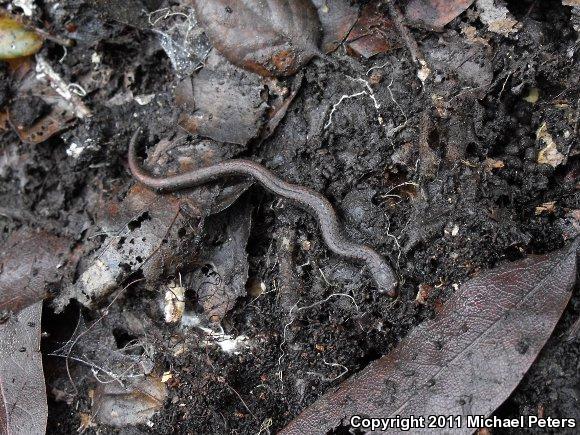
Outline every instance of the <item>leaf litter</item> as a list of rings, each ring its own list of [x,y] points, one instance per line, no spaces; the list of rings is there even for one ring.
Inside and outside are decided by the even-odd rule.
[[[435,319],[428,321],[417,327],[390,353],[376,361],[307,408],[280,433],[286,434],[322,434],[348,421],[352,415],[416,417],[434,415],[489,415],[511,394],[550,336],[570,298],[576,278],[578,241],[567,248],[548,255],[531,257],[485,272],[463,284],[446,303]],[[454,428],[453,433],[472,433],[475,428],[469,428],[465,425]]]

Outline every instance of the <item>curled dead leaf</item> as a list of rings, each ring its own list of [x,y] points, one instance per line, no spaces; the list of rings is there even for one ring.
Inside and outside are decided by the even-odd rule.
[[[439,29],[446,25],[462,13],[472,4],[474,0],[410,0],[406,7],[405,12],[407,19],[416,24],[435,29]]]
[[[235,2],[224,0],[192,0],[200,23],[204,26],[210,40],[216,49],[222,53],[229,61],[240,67],[264,76],[286,76],[293,75],[313,57],[319,54],[318,44],[320,36],[320,24],[317,12],[310,0],[264,0],[257,2],[250,0],[242,0]]]
[[[59,286],[63,279],[72,271],[75,261],[70,262],[69,248],[71,244],[70,240],[42,231],[36,231],[25,228],[13,233],[7,241],[0,249],[0,312],[17,312],[30,305],[45,298],[52,287]]]
[[[336,50],[345,39],[351,30],[357,20],[359,13],[358,5],[353,5],[350,0],[311,0],[317,9],[323,32],[323,36],[321,44],[322,50],[326,53],[330,53]]]
[[[353,52],[365,58],[369,58],[380,53],[385,53],[402,46],[402,42],[400,37],[393,22],[378,2],[371,2],[364,7],[358,19],[349,34],[346,41],[348,48]]]
[[[129,380],[125,383],[112,382],[99,385],[95,391],[94,395],[92,420],[98,423],[118,427],[123,427],[146,423],[162,407],[167,394],[166,386],[159,378],[148,376],[143,378],[137,378]]]

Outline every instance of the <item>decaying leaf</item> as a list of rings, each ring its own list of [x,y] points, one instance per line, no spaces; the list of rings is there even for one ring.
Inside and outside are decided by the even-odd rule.
[[[192,274],[192,278],[185,277],[184,279],[191,282],[190,287],[196,289],[198,300],[203,309],[203,316],[211,322],[219,322],[234,306],[238,297],[245,295],[249,268],[246,247],[250,235],[252,207],[247,204],[241,204],[222,214],[214,217],[206,230],[211,240],[217,239],[220,243],[214,242],[215,246],[202,253],[200,259],[205,266]]]
[[[42,38],[36,33],[26,29],[23,25],[12,19],[6,16],[3,16],[0,10],[0,60],[12,59],[32,55],[39,51],[43,44]]]
[[[145,423],[162,407],[167,394],[166,386],[159,378],[149,376],[142,378],[135,378],[123,384],[115,382],[100,384],[95,391],[92,412],[92,420],[98,423],[116,427],[123,427]]]
[[[541,164],[547,164],[553,167],[556,167],[563,163],[565,159],[564,155],[558,151],[556,143],[551,135],[548,130],[546,122],[544,122],[536,132],[536,138],[544,143],[545,147],[541,149],[538,155],[537,161]]]
[[[121,282],[132,273],[141,271],[146,279],[151,282],[157,279],[162,273],[196,261],[191,254],[200,224],[206,216],[216,213],[228,207],[250,186],[252,182],[242,182],[222,188],[216,184],[204,186],[171,194],[162,195],[152,191],[139,184],[133,186],[122,201],[114,200],[103,203],[99,209],[102,213],[97,217],[98,234],[102,239],[101,248],[81,264],[79,277],[75,284],[64,288],[55,302],[55,307],[60,311],[72,297],[86,306],[90,306],[116,289]],[[194,145],[179,146],[179,141],[161,140],[147,158],[154,173],[167,174],[182,173],[197,167],[210,164],[221,158],[222,147],[202,141]]]
[[[137,184],[130,191],[122,203],[113,202],[107,205],[100,226],[107,235],[101,248],[84,267],[76,283],[62,291],[57,305],[68,302],[68,297],[73,297],[83,304],[89,306],[114,290],[127,274],[142,269],[147,278],[158,276],[163,266],[172,264],[177,261],[177,249],[168,243],[176,231],[184,225],[185,218],[180,214],[180,202],[175,196],[161,196]]]
[[[394,24],[388,15],[381,6],[379,2],[371,2],[364,7],[359,17],[348,36],[346,42],[349,49],[355,53],[364,57],[369,58],[378,54],[387,52],[402,46],[401,39]]]
[[[480,12],[480,20],[487,25],[489,31],[504,35],[508,35],[517,31],[521,27],[520,23],[511,16],[505,4],[499,0],[476,0],[477,7]]]
[[[29,71],[20,83],[15,97],[8,111],[10,123],[22,141],[33,144],[41,143],[62,130],[71,126],[75,118],[75,107],[51,86],[47,77],[43,72]]]
[[[42,302],[38,302],[21,311],[18,315],[13,316],[0,326],[0,433],[8,435],[33,434],[45,434],[48,410],[40,345]]]
[[[162,1],[158,0],[150,0],[146,1],[140,0],[95,0],[94,7],[109,18],[125,24],[143,29],[150,28],[150,23],[147,17],[148,10],[154,10],[160,7]]]
[[[203,69],[191,79],[185,79],[177,90],[176,100],[183,110],[178,123],[187,130],[218,141],[245,145],[251,139],[257,136],[263,125],[265,113],[268,107],[267,98],[263,100],[263,93],[267,91],[259,76],[242,70],[231,64],[219,54],[212,52],[208,58]]]
[[[58,286],[64,277],[72,268],[69,252],[70,240],[53,235],[43,231],[36,231],[28,229],[23,229],[13,233],[4,245],[0,247],[0,312],[17,312],[26,307],[45,298],[53,286]]]
[[[330,53],[336,50],[345,39],[351,30],[357,20],[359,13],[359,8],[349,0],[311,0],[317,9],[323,32],[323,36],[321,44],[322,50],[326,53]]]
[[[319,54],[318,44],[320,36],[320,24],[317,12],[310,0],[265,0],[257,2],[252,0],[242,0],[235,2],[224,0],[192,0],[200,23],[204,26],[212,44],[231,62],[236,65],[264,76],[286,76],[294,74],[313,57]]]
[[[548,255],[534,256],[487,271],[465,283],[445,304],[438,317],[417,327],[390,353],[376,361],[307,408],[280,433],[288,435],[307,433],[322,434],[342,423],[347,424],[351,415],[416,417],[431,415],[490,415],[508,396],[518,384],[551,334],[571,295],[571,289],[575,281],[578,243],[574,243],[567,248]],[[464,426],[452,432],[470,434],[474,430]]]
[[[405,14],[408,19],[417,24],[431,28],[437,29],[441,28],[450,22],[462,13],[472,4],[474,0],[410,0],[405,10]]]

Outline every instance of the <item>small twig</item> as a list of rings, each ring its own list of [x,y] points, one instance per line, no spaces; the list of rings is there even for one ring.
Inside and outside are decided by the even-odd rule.
[[[391,16],[398,31],[411,55],[413,62],[419,67],[418,76],[423,83],[427,78],[431,71],[427,64],[425,58],[416,41],[407,27],[404,22],[404,17],[398,6],[391,0],[385,0]]]
[[[576,135],[578,134],[580,115],[580,97],[577,101],[576,106],[577,104],[576,113],[574,124],[574,134]]]
[[[92,113],[88,107],[87,107],[76,93],[71,92],[70,85],[63,80],[58,73],[56,73],[52,67],[43,56],[37,54],[36,58],[37,62],[36,70],[39,78],[46,76],[52,88],[72,105],[76,116],[81,119],[91,117]]]

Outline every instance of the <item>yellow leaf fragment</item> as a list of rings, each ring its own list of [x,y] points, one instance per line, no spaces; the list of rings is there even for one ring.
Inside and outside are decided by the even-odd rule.
[[[8,17],[0,16],[0,60],[14,59],[31,55],[39,51],[43,43],[43,39],[36,33],[27,29],[22,25],[16,21]]]
[[[534,104],[538,101],[539,97],[539,89],[535,87],[530,89],[528,94],[527,96],[523,98],[523,100],[529,103]]]

